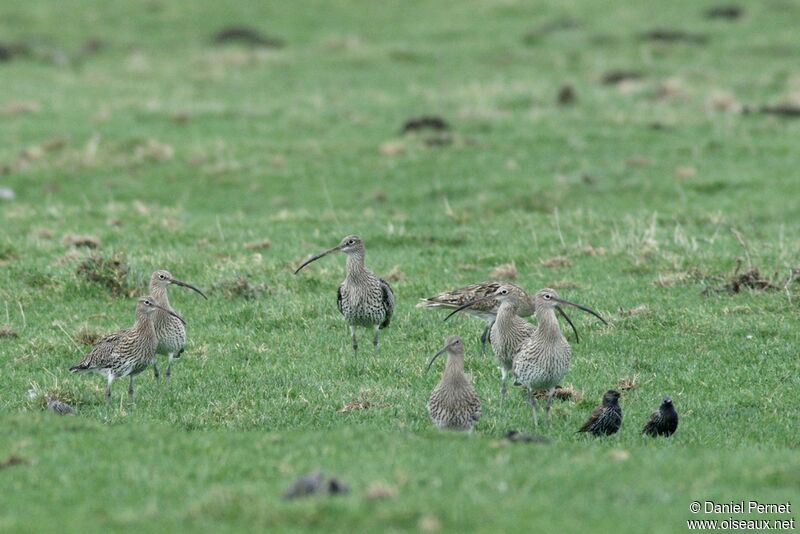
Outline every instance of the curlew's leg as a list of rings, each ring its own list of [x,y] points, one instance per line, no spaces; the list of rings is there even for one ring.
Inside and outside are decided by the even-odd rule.
[[[111,398],[112,398],[111,394],[112,384],[114,379],[114,375],[109,373],[107,376],[107,387],[105,391],[105,398],[108,404],[111,404]]]
[[[508,371],[504,366],[500,366],[501,376],[500,399],[500,409],[502,410],[504,405],[504,401],[506,396],[507,391]]]
[[[552,403],[555,393],[555,386],[548,391],[546,400],[545,409],[545,417],[547,422],[549,423],[549,414]]]
[[[128,391],[129,396],[131,400],[134,400],[134,377],[132,374],[130,377],[130,381]]]
[[[354,325],[350,325],[350,329],[352,342],[352,347],[355,354],[357,354],[358,345],[356,335],[356,329]]]
[[[374,326],[374,330],[373,343],[374,351],[377,355],[378,352],[379,334],[380,327],[379,324]]]
[[[528,399],[531,406],[532,413],[532,417],[534,428],[538,428],[537,405],[533,390],[530,388],[528,388]]]
[[[153,362],[154,376],[157,382],[160,382],[160,373],[157,364],[157,360],[154,358]]]
[[[170,381],[171,373],[171,368],[172,362],[175,357],[174,353],[170,352],[168,355],[168,363],[165,375],[166,375],[166,381],[168,382]]]
[[[486,345],[490,335],[491,324],[487,325],[482,334],[480,339],[481,343],[481,355],[484,356],[486,355]]]

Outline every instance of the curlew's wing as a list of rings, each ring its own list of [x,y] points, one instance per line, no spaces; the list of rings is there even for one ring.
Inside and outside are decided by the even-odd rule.
[[[482,282],[484,283],[474,284],[448,291],[439,294],[422,300],[416,307],[440,308],[453,309],[460,307],[469,302],[486,297],[494,293],[500,286],[500,282]],[[495,300],[490,300],[475,305],[479,311],[495,311],[499,303]]]
[[[383,279],[379,277],[379,281],[382,293],[382,300],[385,313],[385,317],[383,322],[380,326],[381,329],[388,327],[392,318],[394,307],[394,295],[392,290],[388,283]]]
[[[343,314],[342,307],[342,286],[340,285],[337,290],[337,307],[339,311]]]
[[[477,424],[480,419],[482,414],[480,401],[476,393],[474,397],[470,399],[470,405],[472,409],[471,415],[471,419]]]
[[[124,337],[128,334],[129,330],[125,330],[115,332],[106,336],[99,340],[77,365],[73,366],[70,370],[72,372],[86,371],[96,367],[105,360],[110,357],[115,348]]]
[[[585,432],[592,431],[594,426],[597,422],[604,414],[605,409],[602,405],[595,408],[595,409],[584,424],[577,432]]]

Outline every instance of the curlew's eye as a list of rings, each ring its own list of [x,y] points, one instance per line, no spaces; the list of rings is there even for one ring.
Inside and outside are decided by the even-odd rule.
[[[544,294],[543,298],[546,300],[551,300],[551,295],[549,294]]]
[[[355,240],[351,239],[352,240],[348,240],[347,244],[349,245],[353,245],[355,244]]]
[[[165,275],[161,274],[159,276],[160,279],[164,280],[166,278]]]

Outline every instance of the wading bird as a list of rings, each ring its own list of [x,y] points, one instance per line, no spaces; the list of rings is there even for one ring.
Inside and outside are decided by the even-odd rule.
[[[578,432],[587,432],[596,436],[611,435],[617,432],[621,427],[623,420],[623,411],[619,403],[620,393],[614,390],[608,390],[604,395],[602,399],[602,404],[596,408]]]
[[[513,284],[502,282],[483,282],[444,292],[422,300],[417,304],[417,308],[457,310],[463,309],[467,314],[481,319],[487,324],[480,338],[481,342],[482,356],[486,351],[486,343],[490,336],[490,331],[500,309],[501,301],[493,297],[502,284],[511,287],[522,296],[516,313],[523,318],[533,315],[534,309],[533,297],[529,295],[521,288]]]
[[[394,311],[394,294],[388,283],[377,276],[365,266],[365,248],[362,239],[354,234],[346,237],[336,246],[312,257],[297,268],[295,274],[311,263],[331,253],[342,252],[346,254],[346,277],[337,290],[337,306],[350,328],[353,349],[356,354],[358,346],[356,334],[356,326],[372,328],[374,332],[373,339],[374,351],[378,352],[379,330],[388,327]]]
[[[460,311],[482,306],[487,302],[499,302],[499,307],[496,317],[491,327],[490,343],[497,359],[499,368],[501,372],[500,405],[502,410],[507,390],[507,382],[509,374],[512,370],[514,359],[524,342],[535,334],[537,328],[521,316],[520,310],[533,310],[535,306],[530,297],[520,288],[512,284],[501,284],[493,293],[475,301],[468,302],[455,309],[445,320]],[[557,308],[570,325],[578,338],[578,334],[573,323],[561,308]]]
[[[129,395],[132,399],[134,395],[134,377],[155,361],[156,350],[158,343],[153,322],[153,315],[158,310],[164,310],[183,323],[182,317],[157,305],[153,297],[148,296],[138,299],[136,309],[136,321],[131,328],[113,333],[99,340],[77,365],[70,368],[71,373],[83,373],[94,372],[105,376],[107,380],[105,398],[110,404],[112,383],[115,379],[130,376]]]
[[[648,421],[643,428],[642,433],[651,436],[671,436],[677,430],[678,424],[678,415],[675,409],[671,398],[666,395],[658,410],[653,413]]]
[[[207,299],[204,293],[194,286],[176,279],[166,269],[153,272],[150,282],[150,294],[161,309],[157,309],[153,317],[154,326],[158,341],[157,353],[168,356],[168,363],[166,371],[166,379],[169,380],[171,375],[171,367],[173,360],[179,358],[183,352],[187,341],[185,323],[177,318],[175,310],[171,307],[167,293],[167,287],[172,284],[191,289]],[[156,360],[153,367],[156,380],[160,376]]]
[[[608,324],[597,312],[585,306],[562,299],[553,289],[546,288],[537,292],[535,296],[536,316],[538,325],[533,334],[523,342],[513,360],[512,370],[516,384],[526,387],[531,408],[534,427],[538,427],[537,408],[534,392],[538,390],[547,390],[545,409],[545,417],[549,419],[549,413],[556,387],[569,369],[571,358],[571,347],[561,331],[555,312],[563,312],[559,305],[569,305],[594,315],[605,324]]]
[[[445,346],[431,358],[427,368],[429,370],[437,357],[446,352],[448,356],[441,379],[432,392],[427,405],[430,419],[438,429],[451,429],[461,431],[472,431],[479,420],[481,415],[481,405],[480,400],[474,387],[464,373],[464,348],[461,338],[457,336],[451,336],[446,339]]]

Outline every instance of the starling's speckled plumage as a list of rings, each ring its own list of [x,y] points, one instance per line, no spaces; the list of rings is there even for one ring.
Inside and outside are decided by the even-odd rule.
[[[312,262],[334,252],[343,252],[347,255],[346,276],[337,291],[337,307],[350,327],[353,351],[357,352],[356,326],[374,328],[373,342],[374,350],[378,350],[379,331],[389,326],[394,310],[394,294],[388,283],[368,269],[365,264],[365,247],[362,239],[354,234],[344,238],[338,245],[311,258],[298,267],[295,274]]]
[[[440,429],[449,429],[461,431],[472,431],[481,416],[481,406],[479,397],[474,387],[464,373],[464,348],[461,339],[457,336],[451,336],[446,341],[445,347],[432,357],[428,369],[437,357],[447,351],[448,356],[442,378],[433,391],[427,405],[430,417],[435,426]]]
[[[107,379],[107,386],[105,396],[107,401],[111,402],[111,387],[114,379],[130,376],[129,395],[133,398],[134,390],[134,376],[142,372],[148,366],[154,362],[158,342],[153,323],[153,315],[157,309],[163,309],[155,303],[153,297],[149,296],[138,300],[136,308],[136,320],[133,327],[107,336],[100,340],[84,358],[76,365],[70,368],[71,373],[83,373],[92,372],[104,375]]]
[[[619,403],[620,393],[614,390],[609,390],[604,394],[601,405],[596,408],[578,432],[587,432],[593,434],[594,436],[611,435],[617,432],[622,425],[623,419],[623,411]]]
[[[647,435],[654,436],[671,436],[677,429],[679,419],[671,398],[669,396],[665,397],[658,410],[653,413],[648,421],[644,426],[642,432]]]
[[[171,367],[173,360],[180,357],[184,350],[187,340],[185,326],[183,322],[172,315],[175,311],[170,304],[167,293],[167,287],[172,284],[191,289],[205,298],[207,298],[199,289],[189,284],[176,279],[167,270],[159,270],[152,273],[150,284],[150,292],[156,303],[163,308],[156,311],[153,317],[153,321],[158,343],[156,353],[165,355],[169,358],[166,373],[166,377],[168,381],[171,375]],[[159,378],[158,362],[154,361],[153,366],[155,378]]]
[[[485,347],[490,331],[501,306],[501,301],[493,297],[502,284],[509,287],[521,296],[516,312],[522,318],[531,316],[534,311],[533,297],[529,295],[520,287],[509,283],[492,281],[473,284],[442,293],[422,300],[417,304],[417,308],[438,308],[451,310],[464,309],[464,312],[485,321],[486,327],[481,337],[482,353],[485,354]]]

